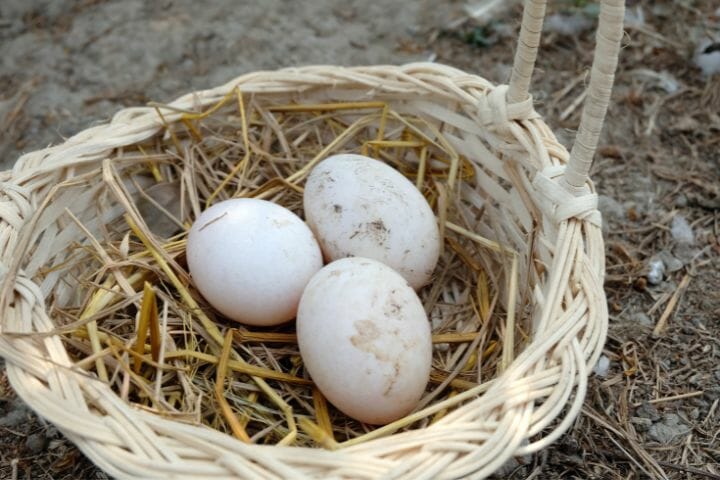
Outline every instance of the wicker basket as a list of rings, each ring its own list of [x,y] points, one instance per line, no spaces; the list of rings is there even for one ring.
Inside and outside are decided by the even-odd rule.
[[[455,140],[455,147],[488,175],[477,177],[477,191],[487,198],[485,216],[520,256],[520,265],[543,265],[531,273],[520,271],[521,287],[532,305],[533,329],[531,341],[498,378],[464,394],[469,401],[429,426],[335,450],[245,444],[215,430],[164,419],[126,404],[104,383],[77,372],[58,335],[45,333],[55,328],[44,299],[66,283],[53,274],[37,277],[41,266],[59,263],[69,245],[83,237],[58,219],[64,212],[49,202],[56,182],[81,174],[88,193],[78,192],[73,213],[87,222],[94,180],[86,175],[101,176],[102,164],[113,150],[140,142],[165,131],[155,108],[131,108],[118,112],[109,124],[84,130],[61,145],[22,155],[11,172],[1,174],[0,239],[3,272],[0,353],[6,358],[8,377],[20,397],[38,413],[53,423],[104,471],[118,478],[479,478],[488,476],[511,457],[543,450],[567,430],[579,412],[585,395],[588,369],[597,360],[606,337],[607,313],[603,290],[604,254],[596,196],[587,175],[609,101],[622,36],[623,0],[603,0],[588,96],[575,145],[569,155],[535,112],[528,91],[545,11],[544,0],[527,0],[510,86],[494,86],[481,78],[440,64],[346,68],[323,66],[247,74],[220,87],[183,96],[162,111],[165,123],[179,122],[179,111],[213,105],[238,86],[261,101],[290,100],[301,103],[379,99],[444,124]],[[512,159],[517,168],[510,170],[503,166]]]

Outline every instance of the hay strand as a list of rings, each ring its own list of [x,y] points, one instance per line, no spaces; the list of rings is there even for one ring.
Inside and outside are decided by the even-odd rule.
[[[220,406],[223,415],[228,422],[235,437],[247,443],[250,443],[250,438],[247,434],[244,427],[235,414],[225,398],[224,386],[226,373],[228,369],[228,364],[232,343],[232,331],[228,330],[225,337],[221,354],[217,368],[217,374],[215,386],[215,394],[216,400]]]

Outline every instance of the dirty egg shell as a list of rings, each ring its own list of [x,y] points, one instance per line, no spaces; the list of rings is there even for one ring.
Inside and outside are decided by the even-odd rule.
[[[290,320],[295,317],[302,292],[312,276],[322,267],[322,254],[313,234],[306,224],[290,210],[270,202],[254,199],[232,199],[215,204],[200,215],[190,230],[187,243],[187,262],[195,285],[207,301],[220,312],[231,319],[251,325],[274,325]]]
[[[365,423],[384,424],[405,416],[416,406],[424,391],[429,378],[432,356],[431,329],[422,304],[416,293],[399,274],[380,262],[360,257],[339,260],[327,265],[312,278],[301,298],[297,320],[297,332],[300,351],[306,368],[317,386],[330,402],[347,415]]]
[[[304,209],[308,224],[315,233],[326,259],[333,260],[350,256],[366,257],[380,261],[396,270],[416,289],[430,282],[440,251],[440,236],[435,216],[426,200],[413,184],[398,171],[382,162],[364,156],[352,154],[340,154],[328,158],[316,166],[309,175],[304,192]]]

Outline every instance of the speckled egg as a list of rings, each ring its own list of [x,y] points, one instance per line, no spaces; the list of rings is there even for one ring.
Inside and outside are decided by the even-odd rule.
[[[331,261],[350,256],[366,257],[380,261],[396,270],[417,290],[430,281],[440,253],[440,238],[436,219],[427,201],[412,183],[398,171],[382,162],[364,156],[352,154],[340,154],[325,159],[312,170],[305,185],[304,204],[306,220],[318,239],[326,259]]]
[[[360,421],[372,424],[385,424],[402,417],[412,411],[422,396],[429,378],[432,356],[431,328],[422,304],[416,293],[398,273],[380,262],[360,257],[353,257],[332,262],[313,276],[301,298],[297,319],[297,332],[300,351],[306,368],[315,383],[330,402],[347,415]]]

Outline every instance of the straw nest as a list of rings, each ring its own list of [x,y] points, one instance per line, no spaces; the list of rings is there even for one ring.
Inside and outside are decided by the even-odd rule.
[[[588,201],[568,206],[552,187],[569,156],[527,101],[507,108],[504,88],[444,66],[419,64],[402,67],[354,68],[317,67],[247,75],[219,88],[182,97],[172,104],[124,110],[109,124],[87,130],[60,146],[25,156],[3,180],[3,353],[8,359],[9,377],[25,401],[54,422],[108,473],[121,477],[181,475],[215,477],[386,476],[429,477],[440,472],[449,477],[490,473],[511,456],[536,451],[555,439],[575,417],[583,398],[587,367],[595,362],[604,340],[606,316],[602,287],[603,247],[591,190],[586,191]],[[353,421],[328,404],[303,369],[292,324],[270,329],[246,328],[217,314],[195,290],[184,259],[187,230],[204,207],[225,199],[242,196],[271,200],[301,215],[304,180],[316,162],[338,152],[364,153],[387,162],[408,177],[426,197],[438,217],[444,248],[432,283],[419,292],[433,327],[433,369],[426,393],[414,413],[380,429]]]

